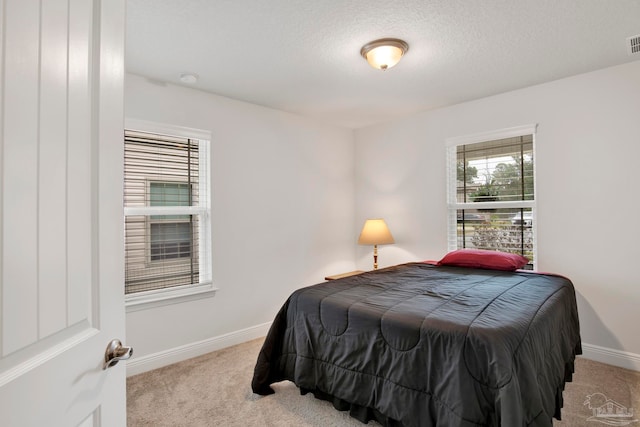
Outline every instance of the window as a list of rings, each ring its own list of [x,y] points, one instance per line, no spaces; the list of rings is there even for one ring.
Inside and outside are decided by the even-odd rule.
[[[524,255],[530,260],[528,268],[533,268],[535,261],[535,227],[534,146],[535,126],[525,126],[482,135],[454,138],[447,141],[448,195],[449,227],[449,250],[469,248],[496,250]]]
[[[209,174],[209,140],[136,130],[126,130],[124,141],[124,204],[125,226],[125,295],[130,296],[156,294],[163,291],[197,287],[211,284],[211,260]],[[176,133],[180,134],[182,128],[177,128]]]
[[[186,258],[191,257],[194,244],[193,233],[193,219],[191,215],[171,216],[163,216],[155,215],[150,217],[150,251],[151,261],[179,258]],[[191,206],[192,194],[192,187],[189,183],[161,182],[150,182],[150,206]]]

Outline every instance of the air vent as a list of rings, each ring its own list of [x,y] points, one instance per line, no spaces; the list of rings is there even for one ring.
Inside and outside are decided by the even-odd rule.
[[[636,35],[636,36],[629,37],[627,40],[627,47],[628,55],[633,55],[640,54],[640,35]]]

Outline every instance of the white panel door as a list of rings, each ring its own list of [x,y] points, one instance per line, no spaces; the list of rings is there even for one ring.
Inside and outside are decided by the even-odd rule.
[[[0,407],[0,426],[126,426],[125,383],[125,361],[103,370],[105,350],[113,338],[124,339],[122,187],[124,19],[126,0],[0,0]]]

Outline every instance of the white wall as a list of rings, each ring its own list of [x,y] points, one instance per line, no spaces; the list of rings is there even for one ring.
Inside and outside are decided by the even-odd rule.
[[[136,358],[145,358],[203,341],[202,352],[211,350],[210,340],[225,336],[268,323],[293,289],[319,282],[327,274],[371,268],[371,248],[355,246],[355,239],[366,217],[384,217],[398,243],[380,248],[381,267],[408,261],[440,258],[446,251],[445,142],[447,138],[535,123],[539,124],[536,140],[539,270],[558,272],[572,278],[577,290],[585,354],[594,359],[640,370],[640,337],[634,329],[639,322],[640,288],[637,283],[635,263],[640,251],[635,244],[640,237],[636,215],[640,209],[637,167],[640,149],[640,61],[428,112],[354,132],[348,130],[321,125],[296,116],[186,88],[154,82],[128,74],[125,89],[125,112],[128,117],[212,131],[213,183],[213,278],[220,291],[212,298],[127,313],[127,342],[136,348]]]
[[[139,76],[128,74],[125,86],[125,116],[131,118],[206,130],[212,132],[212,198],[213,282],[220,289],[213,297],[127,313],[127,343],[135,348],[134,360],[148,360],[181,347],[234,334],[271,321],[291,291],[300,287],[321,282],[325,275],[354,270],[356,232],[354,225],[354,154],[353,131],[315,123],[297,116],[182,87],[150,81]],[[201,352],[212,350],[212,345],[204,344]],[[150,364],[138,372],[158,365]],[[172,360],[167,356],[159,364]],[[238,334],[239,339],[252,335]],[[233,343],[233,339],[221,343]]]
[[[388,124],[370,127],[356,132],[356,223],[358,227],[367,217],[384,216],[398,244],[381,247],[380,266],[415,260],[442,258],[447,248],[446,231],[445,142],[447,138],[537,123],[536,150],[538,216],[538,270],[561,273],[571,278],[578,292],[581,330],[587,356],[640,370],[640,289],[638,263],[640,256],[640,174],[640,60],[627,64],[433,111],[426,112]],[[370,248],[357,248],[357,268],[370,268]]]

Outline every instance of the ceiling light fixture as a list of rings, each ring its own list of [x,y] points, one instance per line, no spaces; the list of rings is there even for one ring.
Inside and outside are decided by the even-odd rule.
[[[181,82],[189,84],[193,84],[197,82],[198,80],[198,76],[194,74],[190,73],[183,73],[181,74],[180,74],[179,78]]]
[[[402,57],[409,49],[409,45],[403,40],[392,38],[384,38],[370,42],[363,46],[360,53],[373,68],[385,70],[394,66],[399,62]]]

